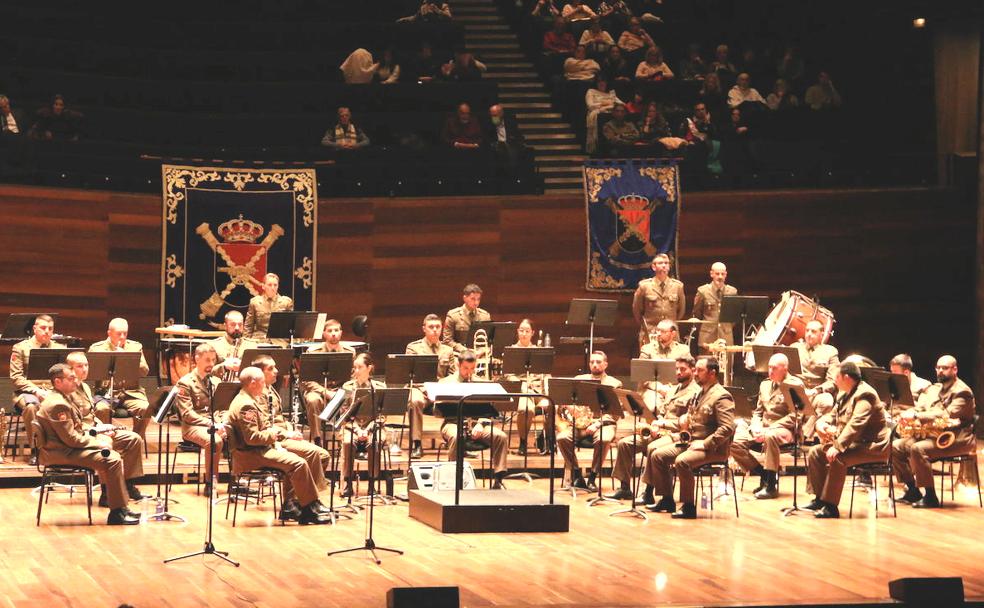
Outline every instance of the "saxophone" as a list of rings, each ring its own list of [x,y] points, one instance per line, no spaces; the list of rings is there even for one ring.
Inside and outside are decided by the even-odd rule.
[[[896,428],[897,434],[903,438],[912,438],[916,440],[929,439],[935,439],[935,446],[940,449],[946,449],[952,446],[956,439],[955,432],[951,429],[960,423],[944,417],[938,417],[929,423],[924,423],[916,418],[899,418]]]

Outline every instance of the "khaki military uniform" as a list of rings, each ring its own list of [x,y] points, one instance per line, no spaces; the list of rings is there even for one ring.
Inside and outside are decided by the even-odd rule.
[[[821,420],[838,428],[838,435],[832,442],[815,445],[808,453],[807,462],[809,482],[821,501],[836,506],[840,500],[848,467],[869,462],[887,462],[890,448],[890,430],[887,425],[883,404],[879,401],[876,391],[863,381],[850,393],[838,393],[833,411],[825,415]],[[840,452],[833,462],[828,462],[826,451],[832,444]]]
[[[209,472],[207,479],[211,479],[213,475],[218,476],[218,456],[222,454],[223,438],[220,434],[215,433],[215,451],[214,455],[209,451],[211,421],[209,415],[211,396],[219,382],[213,375],[202,379],[198,374],[196,369],[181,378],[176,385],[180,387],[175,397],[175,404],[180,418],[183,439],[199,446],[205,453],[205,470]],[[216,423],[225,421],[227,412],[215,412]]]
[[[576,444],[588,437],[592,438],[593,452],[591,470],[600,475],[604,459],[616,434],[616,425],[611,423],[604,424],[611,421],[602,421],[601,428],[590,434],[584,429],[576,429],[573,424],[557,434],[557,447],[564,460],[565,468],[575,472],[579,469],[579,465],[576,453]],[[605,374],[600,380],[601,384],[615,388],[622,388],[621,381],[609,375]],[[571,410],[580,410],[573,413],[574,418],[590,415],[590,409],[586,406],[574,406]],[[575,375],[575,380],[591,380],[596,379],[590,374]],[[592,423],[597,423],[599,419],[594,419]]]
[[[692,316],[700,320],[717,322],[720,317],[721,304],[724,296],[734,296],[738,294],[737,288],[726,284],[720,289],[713,283],[708,283],[698,287],[693,306]],[[701,324],[699,331],[699,343],[703,352],[707,352],[703,345],[713,343],[722,338],[728,346],[733,344],[733,323],[719,323],[715,325],[709,324]]]
[[[14,387],[14,409],[20,409],[24,426],[27,430],[27,443],[34,449],[34,435],[31,431],[31,423],[37,414],[39,405],[47,392],[52,390],[51,383],[46,380],[32,381],[27,379],[28,365],[31,359],[31,349],[38,348],[69,348],[53,340],[44,346],[32,336],[17,343],[10,352],[10,380]]]
[[[346,425],[341,446],[341,470],[346,480],[352,480],[354,471],[354,451],[360,451],[360,442],[366,451],[370,474],[374,479],[378,478],[380,470],[379,466],[381,450],[386,447],[386,439],[384,430],[380,428],[380,438],[383,444],[377,446],[374,441],[374,434],[370,426],[374,419],[369,415],[365,415],[360,408],[360,415]],[[347,391],[353,392],[359,389],[369,389],[369,384],[359,384],[354,380],[349,380],[341,387]],[[385,383],[373,380],[372,385],[376,390],[386,389]],[[364,440],[354,441],[359,438],[363,430],[367,430],[367,436]]]
[[[144,441],[137,433],[123,429],[117,429],[113,432],[111,448],[122,456],[126,480],[135,479],[143,476],[143,467]],[[95,402],[90,387],[84,383],[80,383],[79,388],[66,398],[77,411],[82,424],[82,428],[85,432],[100,423],[111,424],[111,407],[104,401]]]
[[[642,346],[639,359],[659,359],[675,361],[678,357],[691,356],[690,347],[675,340],[666,346],[661,345],[657,339]],[[660,385],[652,380],[640,384],[639,389],[646,405],[650,411],[655,411],[659,399],[658,390],[665,391],[669,389],[669,385]]]
[[[958,377],[948,388],[939,383],[933,384],[927,389],[915,407],[916,418],[924,424],[930,424],[939,417],[954,420],[957,424],[950,429],[955,433],[955,439],[952,445],[945,449],[936,448],[935,439],[930,438],[919,440],[911,438],[899,438],[894,441],[892,447],[892,464],[898,479],[909,484],[914,483],[921,487],[932,487],[933,477],[930,459],[968,454],[974,454],[976,450],[976,439],[974,431],[975,399],[971,389]]]
[[[473,323],[491,321],[491,314],[480,307],[471,312],[464,304],[448,311],[444,323],[442,337],[442,343],[452,347],[456,353],[472,348],[470,344],[466,345],[456,341],[457,337],[468,332]]]
[[[335,395],[337,388],[330,386],[326,388],[322,383],[313,381],[305,381],[300,384],[304,401],[311,441],[323,441],[324,435],[322,428],[321,421],[318,417],[326,405]],[[339,344],[333,349],[329,350],[326,344],[306,352],[313,353],[340,352],[350,353],[354,356],[355,352],[352,348]]]
[[[837,389],[833,381],[839,368],[838,348],[828,344],[819,344],[811,349],[803,340],[793,343],[799,353],[802,372],[799,377],[808,389],[815,389],[819,392],[812,399],[814,414],[805,420],[803,424],[803,436],[808,439],[814,436],[816,422],[818,418],[832,411],[834,402],[833,397]]]
[[[463,435],[466,440],[471,439],[490,448],[490,458],[493,469],[497,473],[505,471],[507,467],[508,445],[508,437],[498,426],[492,427],[490,420],[482,418],[470,426],[466,420],[466,428]],[[452,417],[443,421],[440,431],[447,445],[447,460],[455,460],[457,452],[457,425]],[[461,383],[469,381],[462,379],[457,372],[438,381],[441,383]]]
[[[206,342],[216,350],[216,363],[213,368],[212,374],[220,378],[225,378],[227,371],[223,361],[228,358],[234,358],[241,359],[246,350],[258,348],[258,343],[254,340],[244,337],[239,340],[238,346],[235,345],[235,341],[226,334]],[[241,364],[240,369],[248,365],[249,361]],[[232,381],[238,380],[238,372],[235,377]]]
[[[790,410],[784,400],[781,385],[767,378],[760,383],[757,404],[749,424],[738,430],[731,448],[731,456],[747,473],[759,467],[759,461],[752,451],[763,451],[765,458],[764,470],[777,472],[779,468],[780,450],[782,445],[793,442],[796,423],[796,413]],[[802,381],[788,373],[783,382],[794,385],[802,385]],[[764,438],[763,442],[756,442],[754,437],[759,428]]]
[[[78,409],[84,425],[89,426],[93,426],[99,423],[107,424],[111,424],[112,420],[112,408],[110,404],[103,400],[95,401],[91,388],[83,382],[79,384],[79,388],[68,397]]]
[[[112,399],[122,404],[133,418],[133,431],[143,437],[152,416],[148,399],[146,393],[142,387],[128,390],[115,390]],[[150,369],[143,354],[143,346],[138,342],[127,339],[121,352],[141,352],[139,367],[141,376],[145,376],[149,373]],[[91,345],[88,352],[114,352],[118,350],[113,346],[109,340],[102,340]],[[100,391],[108,390],[108,383],[100,383],[96,389]]]
[[[452,347],[439,341],[436,345],[428,343],[425,337],[410,343],[406,347],[405,354],[412,355],[438,355],[437,379],[439,380],[457,371],[457,361]],[[427,404],[427,400],[422,390],[415,387],[411,389],[408,411],[410,422],[410,435],[412,441],[418,441],[422,439],[423,410]]]
[[[268,298],[264,295],[259,295],[250,299],[247,313],[245,317],[243,333],[244,337],[259,341],[267,340],[270,317],[273,312],[293,311],[294,304],[291,298],[279,294],[272,298]],[[282,339],[270,340],[278,346],[287,346],[287,340]]]
[[[659,282],[654,278],[645,279],[640,282],[634,294],[633,301],[633,313],[636,320],[640,325],[639,339],[640,345],[644,345],[650,341],[650,334],[654,332],[659,321],[666,319],[677,320],[685,318],[686,301],[683,282],[669,277],[663,283]]]
[[[52,389],[43,400],[37,413],[37,420],[46,436],[44,445],[39,446],[39,462],[45,465],[63,465],[87,467],[98,473],[100,483],[105,486],[108,506],[112,509],[124,508],[129,504],[125,482],[126,476],[124,460],[120,453],[110,450],[108,456],[102,456],[101,451],[109,446],[109,442],[102,438],[91,436],[83,430],[82,419],[78,411],[64,395]],[[139,465],[139,456],[134,464]]]
[[[307,462],[304,458],[285,449],[280,443],[286,436],[284,429],[272,426],[268,416],[264,415],[263,409],[267,407],[263,397],[255,398],[242,389],[232,401],[228,415],[230,447],[232,451],[232,464],[233,474],[238,476],[244,472],[265,467],[273,468],[282,471],[286,474],[284,501],[296,498],[303,508],[319,499],[317,485]]]
[[[699,391],[697,400],[691,400],[687,411],[688,429],[692,438],[691,444],[685,447],[670,443],[653,451],[649,460],[649,475],[654,493],[666,497],[672,497],[672,479],[670,467],[674,468],[679,484],[680,503],[693,504],[694,496],[694,469],[708,462],[728,462],[729,450],[735,430],[733,397],[721,384],[717,383]]]
[[[656,449],[674,443],[673,434],[679,432],[679,417],[687,412],[687,405],[699,392],[700,386],[692,380],[685,385],[679,384],[669,386],[667,397],[655,403],[653,411],[655,418],[651,426],[653,431],[647,439],[636,433],[620,440],[616,447],[617,454],[613,472],[614,479],[628,483],[632,476],[632,469],[636,454],[646,452],[647,456],[643,464],[642,478],[650,484],[652,477],[649,471],[648,458]]]
[[[325,469],[330,457],[328,451],[308,441],[287,439],[280,443],[286,450],[304,458],[308,465],[318,490],[325,490],[328,486],[325,476]],[[267,386],[262,396],[265,408],[262,413],[269,419],[271,426],[282,429],[287,433],[294,431],[293,425],[286,420],[283,414],[283,404],[279,393],[272,386]]]

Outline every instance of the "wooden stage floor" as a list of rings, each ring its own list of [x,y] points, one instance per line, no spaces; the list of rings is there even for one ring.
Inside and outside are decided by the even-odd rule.
[[[736,520],[731,499],[718,501],[713,516],[702,511],[700,520],[683,522],[652,513],[648,521],[608,515],[617,505],[587,507],[585,495],[572,501],[570,533],[443,535],[409,517],[406,503],[376,508],[375,537],[377,544],[402,549],[406,555],[381,554],[382,565],[375,565],[363,551],[327,558],[326,551],[363,545],[366,530],[364,516],[329,527],[273,526],[270,504],[241,513],[236,529],[224,517],[224,505],[217,508],[213,542],[243,564],[238,569],[210,556],[163,565],[165,558],[203,548],[206,505],[190,485],[176,486],[171,511],[188,518],[189,522],[146,522],[134,527],[105,527],[106,509],[94,508],[94,527],[86,525],[84,497],[55,494],[44,510],[41,528],[34,528],[37,499],[27,488],[0,488],[0,567],[4,573],[0,607],[75,606],[114,606],[125,601],[137,606],[337,606],[341,607],[384,606],[386,590],[395,586],[459,585],[463,606],[616,606],[777,604],[859,602],[888,599],[887,581],[905,576],[962,576],[968,598],[984,598],[984,548],[978,539],[984,516],[973,493],[958,490],[957,501],[938,511],[918,511],[900,504],[896,520],[883,503],[880,517],[874,519],[866,493],[859,491],[854,520],[819,521],[805,513],[782,519],[778,510],[791,502],[792,479],[784,477],[779,500],[740,502],[741,517]],[[546,494],[546,482],[538,479],[532,486]],[[571,502],[569,493],[557,493],[558,501]],[[526,482],[512,481],[509,488],[526,488]]]

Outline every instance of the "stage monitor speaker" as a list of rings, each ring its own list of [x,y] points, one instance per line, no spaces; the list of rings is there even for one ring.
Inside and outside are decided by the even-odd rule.
[[[962,578],[956,577],[948,577],[944,578],[908,578],[896,579],[889,582],[889,591],[892,598],[910,606],[958,606],[964,604],[964,594]]]
[[[387,608],[460,608],[459,587],[395,587],[387,590]]]
[[[418,461],[412,463],[408,483],[408,490],[454,490],[456,466],[455,462],[435,461]],[[477,489],[476,477],[470,462],[464,462],[463,490]]]

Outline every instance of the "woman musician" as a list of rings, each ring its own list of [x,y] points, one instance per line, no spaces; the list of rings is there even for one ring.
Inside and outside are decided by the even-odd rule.
[[[341,461],[345,485],[341,495],[346,498],[353,495],[354,458],[356,453],[366,453],[371,480],[378,478],[381,449],[385,448],[385,437],[380,433],[380,446],[374,442],[374,425],[383,423],[385,419],[374,419],[370,412],[371,401],[366,400],[355,417],[351,418],[345,428],[341,448]],[[371,356],[367,353],[360,353],[353,359],[352,378],[341,386],[346,392],[350,408],[357,398],[368,393],[370,387],[379,390],[387,388],[384,383],[372,379],[374,368]]]
[[[517,429],[520,439],[518,454],[522,456],[527,454],[528,436],[533,419],[546,411],[550,401],[545,398],[538,400],[531,398],[520,398],[516,415],[516,421]],[[509,374],[504,379],[513,381],[522,380],[521,392],[531,392],[547,394],[549,374],[531,374],[522,376]],[[528,348],[540,346],[532,340],[536,334],[531,319],[523,318],[517,328],[517,342],[512,346],[516,348]],[[544,416],[544,437],[552,436],[549,427],[553,422],[551,417]],[[546,438],[541,454],[547,454]]]

